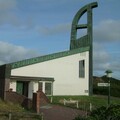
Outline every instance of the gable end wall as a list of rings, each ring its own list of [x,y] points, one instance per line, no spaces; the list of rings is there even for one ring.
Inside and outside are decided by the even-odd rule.
[[[14,69],[12,69],[11,74],[11,75],[20,76],[24,76],[41,77],[50,77],[54,78],[53,89],[53,95],[88,95],[88,92],[85,92],[89,90],[89,56],[89,52],[87,51],[88,52],[79,53],[72,55],[67,56],[56,59],[51,60],[27,66]],[[85,60],[85,78],[79,78],[79,61],[81,60]]]

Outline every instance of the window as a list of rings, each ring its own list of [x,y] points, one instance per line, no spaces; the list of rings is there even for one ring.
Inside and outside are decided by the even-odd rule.
[[[45,83],[45,94],[48,95],[52,95],[52,83]]]
[[[85,60],[81,60],[80,62],[79,60],[79,76],[80,78],[84,78],[85,76]]]

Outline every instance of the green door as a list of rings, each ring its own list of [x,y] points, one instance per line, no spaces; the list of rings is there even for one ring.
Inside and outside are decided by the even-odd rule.
[[[17,82],[16,92],[22,95],[23,93],[23,82]]]

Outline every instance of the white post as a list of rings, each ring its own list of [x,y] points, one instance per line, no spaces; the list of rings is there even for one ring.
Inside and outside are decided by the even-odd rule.
[[[45,82],[43,82],[43,93],[45,93]]]
[[[66,100],[64,98],[64,105],[66,105],[66,101],[65,103]]]
[[[51,98],[51,104],[53,100],[53,99],[52,95]]]
[[[78,104],[78,100],[77,103],[77,108],[79,108]]]
[[[92,103],[90,103],[90,111],[92,111]]]
[[[9,113],[9,120],[12,120],[12,115],[13,114]]]

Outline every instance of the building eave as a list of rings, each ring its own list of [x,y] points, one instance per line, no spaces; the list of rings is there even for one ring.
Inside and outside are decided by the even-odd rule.
[[[54,82],[54,78],[50,77],[38,77],[24,76],[11,76],[10,79],[12,81],[49,81]]]
[[[65,57],[70,55],[74,55],[75,54],[84,52],[89,51],[90,47],[88,46],[89,47],[84,47],[80,48],[67,51],[60,52],[47,55],[37,57],[23,60],[12,63],[11,64],[11,69],[14,69],[26,66],[38,63],[47,61],[59,58]]]

